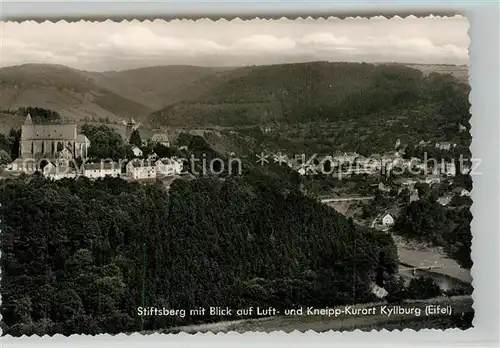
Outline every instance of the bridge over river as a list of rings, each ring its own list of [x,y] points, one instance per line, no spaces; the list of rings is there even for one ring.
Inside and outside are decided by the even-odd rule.
[[[418,249],[412,248],[400,241],[395,240],[398,250],[398,255],[400,263],[400,267],[399,274],[409,281],[412,278],[427,275],[432,277],[440,286],[444,290],[469,284],[473,281],[469,270],[461,268],[457,262],[441,252],[429,249]],[[336,202],[372,200],[375,196],[353,196],[340,197],[330,196],[320,197],[320,201],[325,204]],[[355,220],[356,223],[361,223]]]

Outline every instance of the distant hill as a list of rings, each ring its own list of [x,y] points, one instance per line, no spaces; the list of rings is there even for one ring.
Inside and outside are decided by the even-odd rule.
[[[125,71],[97,72],[87,72],[58,65],[28,64],[0,69],[0,119],[3,129],[19,125],[22,120],[8,114],[1,114],[1,110],[30,106],[51,109],[60,113],[63,120],[81,123],[89,122],[122,125],[124,121],[132,117],[149,129],[179,127],[240,126],[273,123],[293,124],[314,121],[325,121],[336,122],[396,109],[401,105],[410,105],[426,101],[429,84],[427,76],[432,72],[447,73],[450,69],[439,66],[419,66],[414,69],[401,64],[380,64],[311,62],[306,63],[253,66],[238,68],[208,68],[192,66],[158,66]]]
[[[211,84],[196,84],[195,82],[208,76],[222,73],[231,68],[209,68],[185,66],[174,66],[152,67],[116,72],[88,72],[70,68],[60,65],[34,64],[19,65],[0,69],[0,109],[15,109],[19,107],[36,106],[54,110],[60,113],[63,119],[67,121],[88,122],[122,123],[132,117],[139,121],[154,111],[177,101],[185,99],[190,96],[183,93],[185,86],[191,85],[188,93],[196,96],[195,89],[203,90],[207,88],[211,88]],[[19,120],[12,119],[9,125],[17,125]]]
[[[171,105],[152,114],[148,122],[154,125],[185,126],[231,126],[252,125],[266,123],[296,123],[316,121],[337,121],[392,110],[396,108],[428,101],[432,87],[431,78],[425,78],[422,71],[399,64],[385,64],[311,62],[307,63],[286,64],[251,67],[232,70],[224,76],[224,80],[200,95]]]
[[[131,117],[141,118],[154,110],[145,105],[128,99],[102,87],[84,72],[63,66],[53,65],[28,64],[19,66],[9,67],[0,69],[0,109],[13,109],[25,106],[35,106],[50,109],[59,112],[64,120],[73,121],[83,121],[120,122]]]
[[[106,89],[136,102],[157,110],[179,101],[189,98],[196,88],[202,91],[211,88],[211,84],[201,83],[197,82],[211,76],[217,76],[233,69],[230,68],[212,68],[192,66],[174,66],[161,66],[149,67],[123,71],[112,71],[100,73],[94,72],[88,72],[86,75],[91,77],[96,84]],[[185,89],[189,86],[190,88],[186,93]]]
[[[418,65],[416,64],[414,65],[407,65],[410,67],[421,70],[425,75],[429,74],[433,72],[443,74],[450,74],[456,78],[463,83],[468,83],[469,74],[468,73],[468,65],[455,65],[435,64],[437,65],[429,64],[428,65],[422,64]]]

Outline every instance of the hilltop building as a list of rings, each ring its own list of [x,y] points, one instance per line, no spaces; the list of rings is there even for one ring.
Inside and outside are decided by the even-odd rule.
[[[24,172],[29,173],[38,170],[41,165],[39,161],[43,160],[60,162],[68,164],[71,159],[80,157],[83,161],[87,158],[90,145],[89,139],[84,134],[78,134],[76,124],[34,124],[31,116],[28,112],[21,130],[21,136],[19,148],[19,158],[9,165],[8,170],[16,172]],[[60,177],[60,174],[55,175]]]
[[[21,129],[20,149],[19,152],[21,158],[28,159],[37,159],[42,158],[53,159],[58,158],[61,152],[69,153],[75,158],[81,157],[83,159],[87,157],[88,150],[90,146],[90,141],[84,134],[78,134],[76,124],[34,124],[29,112]]]

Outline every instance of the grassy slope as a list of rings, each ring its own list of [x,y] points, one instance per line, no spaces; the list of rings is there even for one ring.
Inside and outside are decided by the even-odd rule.
[[[36,106],[51,109],[59,112],[64,119],[70,121],[81,121],[90,120],[103,121],[107,119],[112,122],[117,122],[130,117],[142,117],[153,110],[142,104],[132,101],[103,88],[97,84],[83,72],[63,66],[28,64],[0,69],[0,80],[1,84],[0,105],[1,109],[12,109],[22,106]]]

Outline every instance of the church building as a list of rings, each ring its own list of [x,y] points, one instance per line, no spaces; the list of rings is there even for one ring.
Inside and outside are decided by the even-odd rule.
[[[90,146],[90,141],[84,134],[78,134],[76,124],[34,124],[29,112],[21,129],[20,149],[19,153],[21,158],[28,159],[38,159],[42,158],[53,159],[59,158],[62,151],[69,153],[75,158],[81,157],[84,160],[87,156],[88,150]]]

